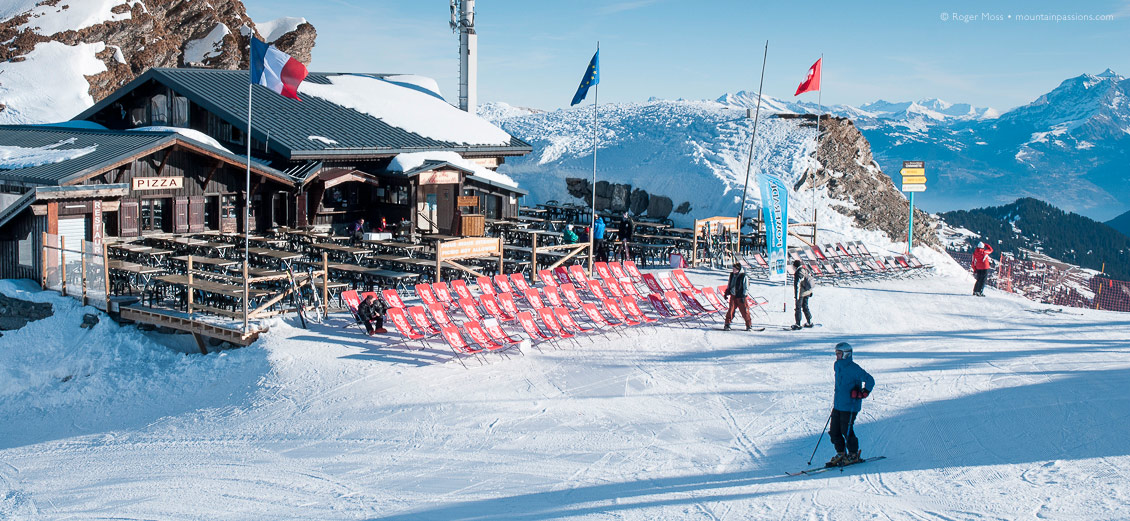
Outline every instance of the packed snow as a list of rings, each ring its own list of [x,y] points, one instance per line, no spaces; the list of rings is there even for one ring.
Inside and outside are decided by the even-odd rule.
[[[433,78],[419,75],[389,75],[380,77],[383,80],[400,86],[417,90],[430,94],[442,100],[443,98],[441,91],[438,84]]]
[[[105,49],[105,43],[82,43],[72,46],[59,42],[50,41],[37,44],[32,51],[23,56],[24,61],[9,61],[0,63],[0,102],[7,107],[0,114],[0,124],[32,124],[68,120],[92,105],[94,101],[89,93],[90,85],[86,77],[104,72],[106,68],[104,63],[95,55]]]
[[[299,87],[299,93],[315,96],[345,107],[354,109],[380,119],[389,124],[429,138],[459,144],[482,145],[508,145],[511,139],[509,134],[483,119],[460,110],[433,95],[376,78],[362,75],[332,75],[327,77],[331,84],[304,82]]]
[[[112,21],[129,20],[133,14],[130,9],[114,14],[113,9],[118,6],[125,5],[131,8],[137,4],[142,4],[141,0],[83,0],[79,2],[45,2],[37,0],[15,0],[0,8],[0,19],[5,19],[25,13],[29,13],[29,20],[21,26],[21,30],[30,30],[44,36],[49,36],[69,30],[79,31],[85,28]]]
[[[223,151],[229,150],[215,139],[203,132],[192,129],[180,127],[162,126],[146,126],[129,129],[130,131],[175,133],[203,144],[208,145]]]
[[[0,518],[508,520],[555,519],[1126,519],[1130,512],[1130,452],[1118,433],[1130,418],[1130,352],[1124,314],[1048,307],[988,289],[986,299],[968,296],[972,278],[947,268],[933,278],[817,288],[812,303],[817,329],[783,332],[792,317],[780,311],[786,289],[755,284],[750,289],[770,299],[768,316],[754,319],[766,332],[719,331],[719,323],[640,327],[561,345],[462,366],[438,342],[419,352],[366,337],[340,313],[306,331],[288,316],[250,347],[206,355],[191,354],[168,338],[114,325],[106,317],[90,332],[76,328],[85,309],[74,300],[39,291],[29,283],[0,282],[3,294],[54,304],[56,316],[0,336]],[[888,459],[809,477],[786,477],[785,472],[806,468],[831,406],[833,344],[853,342],[856,361],[878,381],[855,425],[864,456],[885,455]],[[691,270],[696,284],[724,283],[723,273]],[[812,464],[825,462],[833,453],[825,437]]]
[[[0,170],[13,170],[57,163],[81,157],[93,152],[97,149],[96,145],[78,148],[59,148],[75,143],[76,138],[69,138],[53,144],[40,147],[24,147],[12,145],[0,145]]]
[[[203,64],[207,59],[219,56],[223,53],[223,41],[226,36],[232,34],[229,28],[223,23],[218,23],[202,38],[190,41],[185,43],[183,51],[183,62],[186,64]]]
[[[401,153],[394,157],[387,168],[393,172],[406,172],[421,166],[427,161],[440,161],[449,163],[471,171],[475,175],[494,182],[516,187],[519,185],[510,177],[463,158],[458,153],[447,151],[430,151],[425,152]]]

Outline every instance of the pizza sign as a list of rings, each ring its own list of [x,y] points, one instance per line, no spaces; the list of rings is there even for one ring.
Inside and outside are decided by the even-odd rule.
[[[184,177],[147,177],[133,178],[132,183],[132,188],[134,191],[155,190],[161,190],[182,189],[184,185]]]

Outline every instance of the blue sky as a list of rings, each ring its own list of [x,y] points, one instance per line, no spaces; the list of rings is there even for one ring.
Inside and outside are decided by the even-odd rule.
[[[724,93],[756,89],[764,42],[770,40],[764,92],[789,99],[810,65],[824,53],[824,102],[858,105],[879,99],[899,101],[933,97],[1003,110],[1028,103],[1069,77],[1111,69],[1130,76],[1130,0],[1083,2],[899,2],[773,2],[706,0],[634,0],[610,1],[478,0],[476,23],[480,42],[479,99],[547,109],[567,106],[599,39],[601,47],[601,102],[642,101],[654,95],[661,98],[713,99]],[[449,9],[446,0],[321,0],[244,0],[250,15],[259,22],[283,16],[305,16],[319,31],[311,69],[319,71],[415,73],[435,77],[449,101],[457,100],[458,40],[448,27]],[[1111,20],[1017,20],[1017,15],[1113,15]],[[814,92],[801,97],[816,101]]]

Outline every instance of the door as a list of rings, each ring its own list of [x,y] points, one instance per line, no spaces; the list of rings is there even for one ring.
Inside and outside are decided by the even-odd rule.
[[[186,233],[190,230],[189,221],[189,201],[187,197],[177,197],[174,201],[174,233]]]
[[[434,233],[438,231],[436,224],[437,214],[437,194],[430,193],[425,196],[425,200],[418,203],[417,214],[417,230],[422,233]]]
[[[194,196],[189,198],[189,231],[194,233],[204,231],[206,228],[205,220],[206,210],[206,199],[202,196]]]
[[[272,197],[271,227],[275,227],[288,226],[289,216],[288,194],[280,192],[276,192]]]
[[[222,233],[236,233],[238,229],[238,220],[236,204],[238,198],[234,195],[226,195],[221,197],[220,218],[220,229]]]
[[[438,185],[436,205],[436,223],[440,233],[447,235],[454,235],[458,232],[453,229],[453,222],[457,202],[455,195],[458,185],[447,184],[445,185]]]
[[[82,264],[84,241],[88,238],[86,233],[88,218],[84,216],[72,216],[70,217],[60,217],[58,221],[58,229],[64,248],[63,252],[64,256],[67,287],[67,293],[73,295],[82,293]]]
[[[133,201],[121,201],[119,208],[119,233],[121,237],[135,237],[139,235],[139,202],[135,200]]]

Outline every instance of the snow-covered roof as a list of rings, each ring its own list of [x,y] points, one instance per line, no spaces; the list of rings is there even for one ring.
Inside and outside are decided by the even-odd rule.
[[[399,154],[393,158],[388,167],[388,171],[395,172],[411,173],[427,165],[449,164],[468,171],[474,176],[498,185],[517,189],[519,184],[510,177],[463,158],[458,153],[443,151],[430,151],[428,152],[406,153]]]

